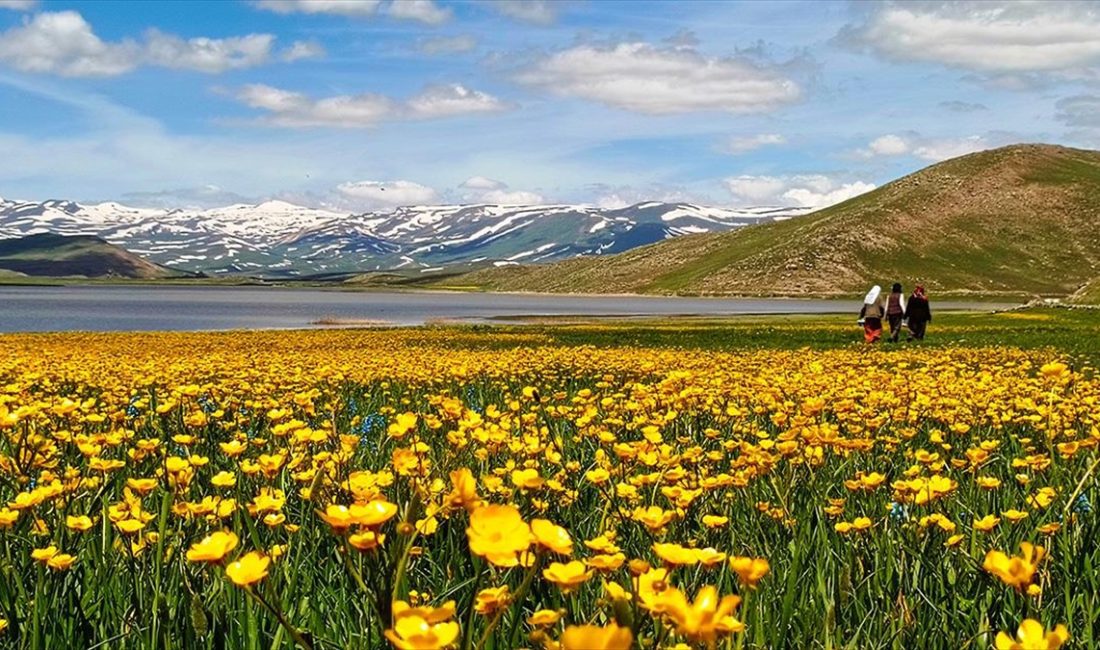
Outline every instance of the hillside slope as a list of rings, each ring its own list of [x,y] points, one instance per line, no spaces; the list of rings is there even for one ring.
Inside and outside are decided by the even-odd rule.
[[[683,237],[599,259],[577,259],[551,265],[492,269],[472,273],[460,282],[500,290],[728,294],[823,295],[858,292],[873,284],[925,282],[933,292],[1068,295],[1100,273],[1100,153],[1048,145],[1015,145],[959,157],[931,166],[861,196],[805,216],[724,233]]]
[[[68,236],[44,233],[13,239],[0,240],[0,269],[32,276],[60,277],[65,276],[138,278],[143,279],[179,277],[185,274],[152,263],[124,249],[92,236]]]

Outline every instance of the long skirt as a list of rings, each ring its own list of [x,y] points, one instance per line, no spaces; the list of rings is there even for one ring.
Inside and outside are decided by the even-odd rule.
[[[880,318],[866,318],[864,321],[864,327],[865,341],[868,343],[873,343],[879,340],[883,332],[882,322]]]
[[[908,324],[911,332],[911,337],[918,340],[923,340],[925,335],[927,325],[927,321],[910,319]]]

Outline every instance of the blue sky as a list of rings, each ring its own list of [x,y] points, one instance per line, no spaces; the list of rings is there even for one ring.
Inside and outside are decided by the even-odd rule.
[[[200,206],[273,198],[344,209],[380,209],[407,202],[583,202],[616,206],[643,200],[688,200],[717,205],[826,205],[944,158],[1011,142],[1042,141],[1085,147],[1100,147],[1100,10],[1096,3],[614,2],[610,1],[284,0],[183,2],[0,1],[0,197],[35,199],[119,200],[130,204]]]

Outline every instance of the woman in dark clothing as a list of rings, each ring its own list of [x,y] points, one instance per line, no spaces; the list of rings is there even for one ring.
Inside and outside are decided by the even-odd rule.
[[[906,305],[902,291],[902,285],[899,283],[894,283],[892,287],[891,294],[888,296],[886,310],[886,317],[889,324],[891,337],[889,338],[893,342],[897,342],[902,328],[902,322],[905,316]]]
[[[909,339],[924,340],[927,323],[931,322],[932,316],[928,299],[923,286],[918,285],[909,300],[904,313],[911,333]]]

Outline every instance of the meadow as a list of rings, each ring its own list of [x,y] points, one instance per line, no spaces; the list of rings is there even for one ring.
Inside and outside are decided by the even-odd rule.
[[[1034,311],[936,316],[928,342],[864,347],[851,318],[819,317],[478,327],[201,333],[19,334],[0,339],[0,648],[460,648],[464,650],[647,648],[1090,648],[1100,643],[1100,588],[1096,475],[1100,460],[1100,314],[1093,311]]]

